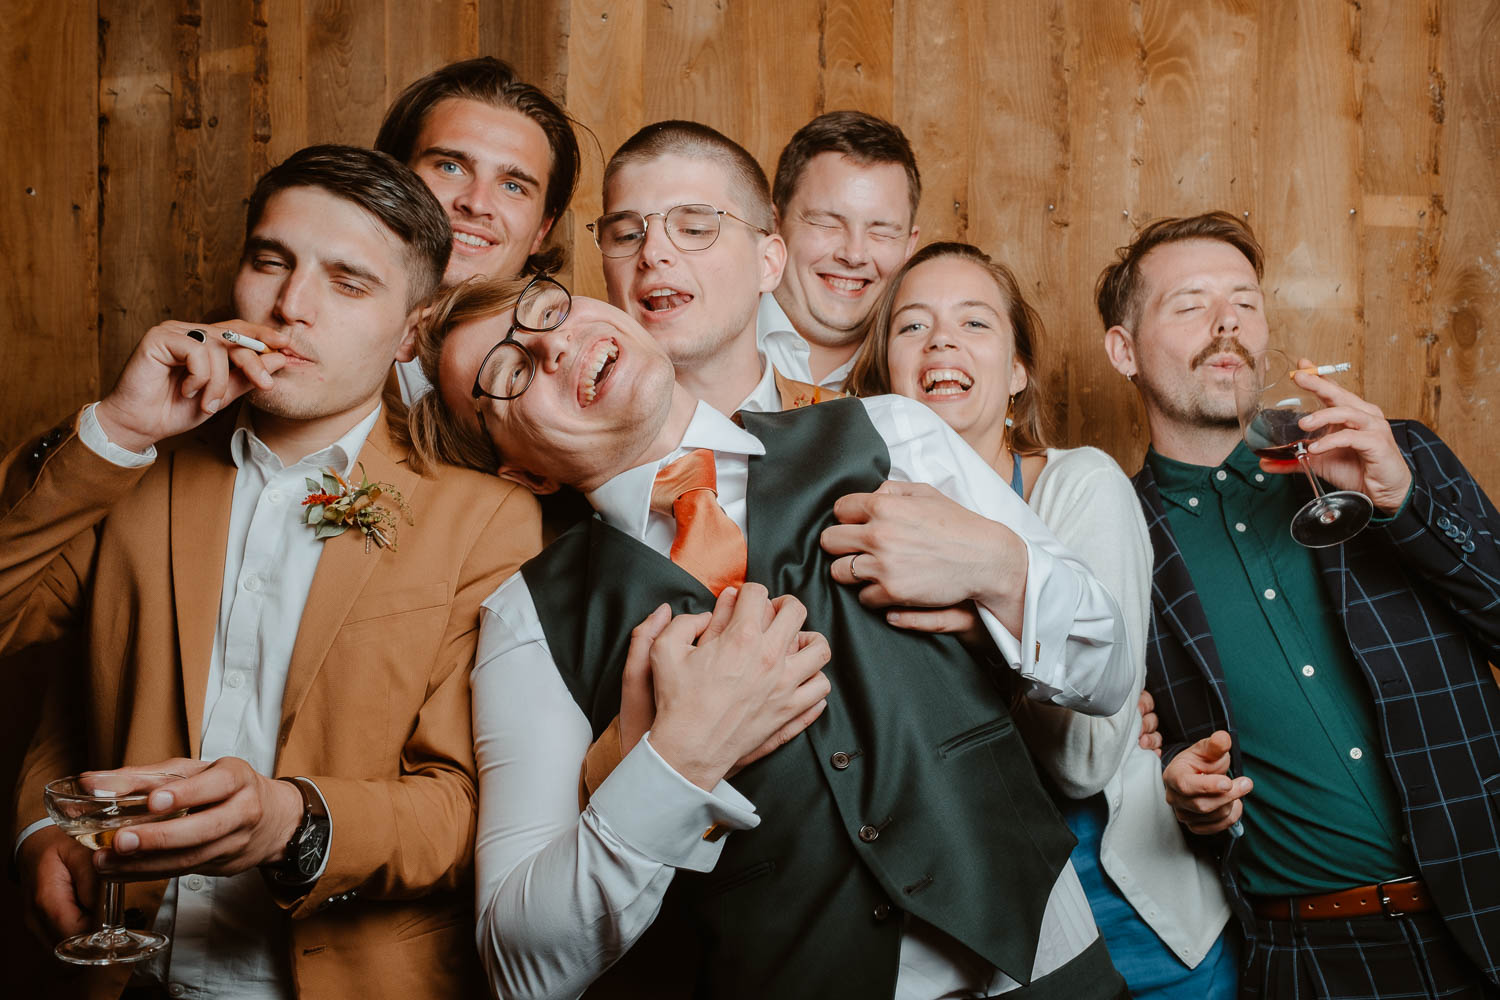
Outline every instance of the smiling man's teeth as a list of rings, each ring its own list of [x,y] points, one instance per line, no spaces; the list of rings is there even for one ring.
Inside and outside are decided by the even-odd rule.
[[[824,280],[833,288],[840,291],[853,292],[862,290],[869,282],[863,279],[842,278],[829,275],[825,275]]]
[[[922,380],[923,392],[929,395],[954,395],[964,393],[973,386],[973,379],[966,373],[956,369],[933,369],[923,373]]]
[[[671,288],[663,288],[651,291],[641,298],[641,303],[648,312],[662,311],[686,304],[692,300],[692,295]]]
[[[454,232],[454,240],[471,247],[482,248],[493,246],[492,242],[476,235],[460,232]]]
[[[590,360],[584,375],[582,391],[585,404],[592,403],[597,395],[597,383],[600,374],[607,364],[616,359],[619,353],[618,346],[612,341],[604,341],[599,344]]]

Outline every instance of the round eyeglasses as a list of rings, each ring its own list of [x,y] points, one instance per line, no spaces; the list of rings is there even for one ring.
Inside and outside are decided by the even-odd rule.
[[[488,398],[503,401],[513,400],[523,394],[532,382],[536,371],[536,357],[514,337],[517,330],[540,333],[557,329],[570,316],[571,294],[560,282],[539,274],[527,284],[516,302],[512,323],[505,337],[493,346],[485,356],[477,373],[471,392],[473,399]]]
[[[705,250],[714,244],[720,234],[722,217],[727,217],[743,224],[763,235],[770,235],[769,231],[729,212],[706,204],[677,205],[665,212],[640,213],[632,211],[610,213],[587,225],[603,255],[608,258],[623,258],[633,256],[644,244],[651,216],[662,217],[666,235],[671,243],[681,251],[690,252]]]

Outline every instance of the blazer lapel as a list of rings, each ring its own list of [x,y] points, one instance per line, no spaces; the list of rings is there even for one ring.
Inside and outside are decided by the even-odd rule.
[[[197,430],[197,441],[171,453],[170,536],[172,579],[189,754],[198,754],[205,693],[221,601],[206,596],[222,594],[231,500],[237,470],[229,451],[229,440],[237,421],[231,412]]]
[[[1184,559],[1168,524],[1166,511],[1149,464],[1144,464],[1134,481],[1147,522],[1154,553],[1152,581],[1153,589],[1154,622],[1165,624],[1203,675],[1217,686],[1222,680],[1222,670],[1206,618]]]
[[[327,653],[338,632],[374,572],[381,564],[386,550],[372,544],[367,553],[364,535],[355,529],[326,541],[307,599],[289,665],[283,700],[280,731],[284,736],[322,666]],[[390,483],[410,502],[420,478],[406,463],[406,455],[390,439],[385,413],[381,414],[357,457],[369,481]]]

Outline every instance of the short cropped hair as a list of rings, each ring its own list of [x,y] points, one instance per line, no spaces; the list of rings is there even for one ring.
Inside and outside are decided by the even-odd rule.
[[[576,188],[580,167],[580,153],[572,117],[554,100],[538,88],[520,80],[509,63],[487,56],[448,64],[411,83],[388,109],[373,146],[408,165],[416,152],[414,148],[427,117],[435,105],[449,98],[467,99],[519,112],[537,124],[545,135],[553,157],[544,197],[544,216],[555,223],[567,209]],[[527,273],[555,270],[563,262],[564,250],[556,246],[527,258]]]
[[[346,200],[374,216],[405,245],[409,283],[407,306],[408,310],[436,290],[446,270],[453,238],[446,213],[423,181],[407,166],[384,153],[368,149],[330,144],[310,146],[295,153],[260,177],[249,199],[246,220],[247,243],[260,220],[270,197],[289,188],[314,187]]]
[[[813,119],[798,130],[782,151],[778,160],[772,194],[776,210],[784,216],[809,163],[817,155],[830,152],[845,155],[860,165],[897,164],[904,168],[908,183],[911,219],[915,222],[921,195],[921,182],[914,151],[899,126],[878,117],[859,111],[842,110],[825,113]]]
[[[892,277],[875,308],[870,327],[857,354],[844,390],[860,397],[891,393],[888,345],[895,302],[906,275],[915,267],[930,260],[952,257],[972,262],[989,273],[1004,297],[1006,315],[1014,332],[1014,355],[1027,373],[1027,385],[1013,397],[1008,415],[1014,424],[1009,428],[1008,447],[1023,455],[1038,454],[1046,449],[1049,440],[1046,428],[1045,391],[1038,378],[1040,341],[1044,333],[1041,317],[1025,298],[1012,271],[973,245],[955,242],[937,242],[925,246],[904,263]]]
[[[1214,240],[1226,243],[1240,251],[1252,265],[1258,280],[1263,276],[1263,252],[1250,226],[1241,219],[1226,211],[1217,210],[1191,217],[1165,218],[1157,220],[1140,229],[1129,245],[1116,249],[1116,259],[1104,268],[1096,284],[1095,293],[1097,307],[1106,330],[1118,325],[1132,330],[1139,321],[1145,294],[1140,273],[1141,262],[1151,250],[1167,244],[1189,240]]]
[[[769,185],[764,171],[752,155],[736,142],[709,126],[698,122],[679,120],[667,120],[645,126],[628,139],[614,152],[604,170],[603,186],[606,191],[613,177],[625,166],[651,161],[669,155],[710,160],[721,164],[728,172],[748,222],[768,231],[774,228]]]
[[[525,276],[472,278],[444,291],[427,309],[416,335],[416,358],[434,389],[415,398],[408,406],[403,437],[412,449],[415,469],[420,473],[440,463],[495,473],[501,460],[498,450],[482,429],[463,421],[447,405],[439,386],[439,367],[444,346],[450,331],[463,324],[496,315],[514,307],[530,279]]]

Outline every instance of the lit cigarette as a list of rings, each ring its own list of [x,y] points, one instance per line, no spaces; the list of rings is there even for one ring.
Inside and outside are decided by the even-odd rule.
[[[1296,368],[1293,373],[1305,373],[1325,376],[1337,373],[1350,371],[1352,367],[1351,362],[1342,362],[1334,364],[1327,364],[1314,367]]]
[[[269,353],[272,349],[264,343],[254,338],[237,333],[232,330],[225,330],[221,332],[222,338],[231,344],[249,349],[259,354]]]

